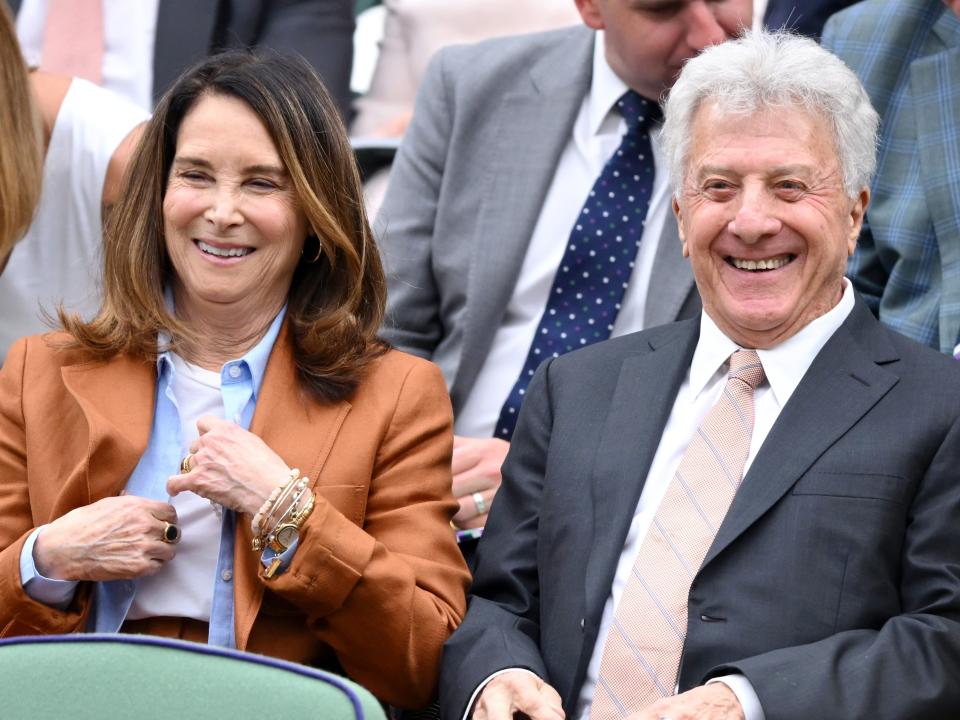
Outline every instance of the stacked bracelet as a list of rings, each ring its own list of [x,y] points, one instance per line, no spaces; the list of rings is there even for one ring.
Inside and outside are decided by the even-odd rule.
[[[299,530],[303,523],[311,513],[315,504],[315,497],[312,493],[308,493],[304,489],[295,499],[286,512],[277,522],[265,539],[266,546],[277,553],[285,552],[299,535]]]
[[[252,549],[258,553],[268,546],[278,553],[287,550],[298,535],[300,527],[313,510],[315,503],[315,496],[307,490],[309,479],[301,476],[298,469],[292,469],[285,483],[274,490],[255,515],[251,524],[253,535]]]
[[[294,467],[289,473],[287,480],[276,487],[254,516],[251,525],[252,532],[254,539],[252,545],[253,551],[261,551],[263,547],[263,539],[266,534],[265,529],[268,525],[269,520],[275,516],[278,506],[288,500],[300,478],[300,470]]]

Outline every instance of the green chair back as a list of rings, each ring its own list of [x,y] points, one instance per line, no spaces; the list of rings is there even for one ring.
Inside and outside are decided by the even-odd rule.
[[[81,634],[77,635],[24,637],[0,640],[0,717],[9,720],[92,720],[128,718],[139,720],[227,720],[262,719],[385,720],[384,710],[368,691],[342,677],[292,663],[221,648],[150,636]]]

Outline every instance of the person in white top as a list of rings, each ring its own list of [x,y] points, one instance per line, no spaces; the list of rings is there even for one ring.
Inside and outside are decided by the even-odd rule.
[[[349,119],[349,79],[352,61],[352,35],[354,27],[354,3],[350,0],[218,0],[214,2],[193,2],[185,0],[1,0],[15,15],[18,36],[29,63],[44,67],[43,60],[52,33],[55,40],[66,34],[73,48],[99,46],[95,63],[98,83],[150,112],[183,71],[206,57],[228,49],[256,48],[304,57],[312,64],[336,99],[342,118]],[[69,39],[71,23],[83,24],[85,37]],[[95,33],[93,26],[100,30],[98,41],[94,44],[89,36]],[[84,76],[75,70],[64,73]]]
[[[42,187],[30,226],[10,256],[0,278],[0,364],[15,339],[47,329],[46,315],[54,315],[61,304],[68,310],[89,314],[98,307],[100,298],[100,254],[102,238],[103,210],[118,198],[125,169],[148,113],[119,97],[82,79],[73,79],[35,70],[29,72],[29,83],[42,127],[43,170]],[[0,7],[0,41],[6,53],[19,53],[11,20],[5,8]]]
[[[618,338],[544,362],[531,383],[503,471],[504,480],[481,540],[468,614],[445,646],[440,688],[444,717],[507,720],[518,712],[534,720],[760,720],[953,718],[960,704],[960,523],[960,483],[960,365],[880,325],[843,275],[869,205],[878,117],[854,73],[807,37],[759,31],[709,49],[686,64],[667,101],[663,134],[684,254],[690,259],[703,302],[701,317]]]
[[[618,105],[628,90],[652,107],[673,82],[683,62],[751,24],[751,0],[660,2],[576,0],[582,26],[440,50],[428,68],[413,117],[393,166],[390,186],[375,225],[388,270],[388,314],[383,334],[398,347],[436,362],[444,372],[452,397],[458,438],[454,458],[454,491],[462,506],[454,522],[465,528],[481,527],[500,482],[500,466],[509,446],[497,423],[519,378],[529,376],[524,364],[545,313],[552,288],[577,226],[595,186],[627,137],[629,125]],[[595,323],[613,336],[694,315],[700,308],[690,271],[677,250],[676,226],[669,214],[669,189],[655,132],[650,132],[642,160],[652,181],[644,211],[610,217],[636,233],[625,281],[610,282],[611,289],[624,292],[608,322]],[[588,306],[603,300],[608,292],[600,286],[581,300]],[[657,128],[651,112],[650,130]]]

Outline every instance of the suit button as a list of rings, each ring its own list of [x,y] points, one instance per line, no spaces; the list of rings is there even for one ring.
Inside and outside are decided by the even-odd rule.
[[[585,620],[586,619],[582,618],[580,620],[580,629],[583,630],[584,630],[585,626]]]
[[[709,623],[725,622],[725,618],[723,618],[701,614],[700,619],[702,622]]]

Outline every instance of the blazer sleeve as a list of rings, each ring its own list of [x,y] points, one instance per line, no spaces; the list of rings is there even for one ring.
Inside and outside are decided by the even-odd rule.
[[[418,95],[414,114],[392,167],[389,186],[381,209],[374,224],[385,263],[388,279],[388,300],[386,320],[382,329],[383,336],[401,350],[429,359],[442,336],[439,292],[433,270],[433,247],[434,231],[453,123],[453,112],[448,95],[449,79],[445,65],[447,51],[441,51],[430,64]]]
[[[348,122],[350,115],[350,77],[353,60],[353,33],[355,25],[352,2],[348,0],[272,0],[266,3],[260,32],[256,42],[257,46],[273,48],[280,52],[300,54],[316,69],[336,103],[344,120]]]
[[[387,430],[380,443],[370,483],[362,528],[318,495],[317,506],[301,532],[300,543],[287,572],[266,581],[267,587],[307,612],[309,628],[334,651],[347,674],[386,702],[402,707],[423,707],[434,698],[442,645],[465,613],[465,590],[470,579],[449,524],[457,506],[451,494],[452,413],[443,381],[436,367],[418,360],[403,380]]]
[[[0,637],[37,634],[71,633],[80,630],[85,622],[89,584],[81,582],[70,605],[64,612],[28,597],[20,580],[19,560],[23,545],[34,526],[31,510],[26,468],[27,445],[23,404],[27,358],[28,341],[22,338],[13,345],[0,371],[0,519],[0,633]]]
[[[902,573],[900,579],[901,612],[875,628],[844,631],[806,645],[779,649],[713,669],[711,675],[739,672],[746,676],[756,691],[768,720],[805,720],[812,717],[861,718],[955,718],[960,701],[960,562],[957,557],[960,546],[960,485],[956,481],[960,458],[960,420],[955,421],[940,445],[913,498],[902,551]]]
[[[552,360],[548,360],[536,371],[527,391],[509,453],[502,469],[503,479],[478,548],[474,581],[471,589],[470,610],[463,623],[446,643],[440,681],[441,717],[462,718],[475,689],[496,671],[508,668],[525,668],[549,682],[547,670],[539,649],[540,623],[538,552],[538,527],[549,443],[552,430],[552,416],[547,378]]]

